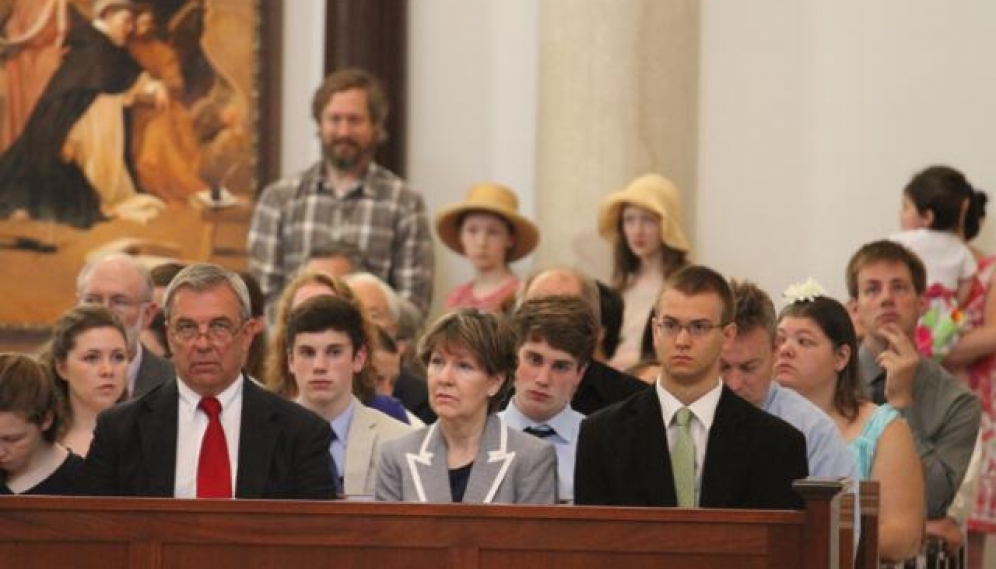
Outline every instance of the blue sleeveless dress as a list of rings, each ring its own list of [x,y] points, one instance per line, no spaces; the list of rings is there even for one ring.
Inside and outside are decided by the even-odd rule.
[[[861,433],[853,440],[848,445],[855,457],[859,475],[861,480],[869,480],[871,472],[878,441],[887,426],[901,416],[897,410],[886,403],[878,407],[866,423]]]

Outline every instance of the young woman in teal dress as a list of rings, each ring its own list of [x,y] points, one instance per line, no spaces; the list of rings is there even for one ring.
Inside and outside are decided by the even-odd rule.
[[[919,550],[925,523],[925,485],[922,471],[910,428],[897,410],[887,405],[877,406],[860,395],[856,336],[851,319],[845,307],[827,295],[814,283],[809,287],[793,287],[786,296],[789,303],[780,313],[776,342],[775,379],[784,386],[795,389],[819,407],[833,419],[855,455],[861,480],[874,480],[880,482],[880,515],[879,520],[880,558],[890,561],[900,561],[916,555]]]

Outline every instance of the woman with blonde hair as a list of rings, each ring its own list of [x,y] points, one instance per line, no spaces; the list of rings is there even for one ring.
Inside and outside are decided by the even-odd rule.
[[[682,227],[680,194],[676,186],[669,180],[657,174],[646,174],[635,179],[623,189],[609,195],[600,206],[598,217],[599,234],[613,245],[614,257],[612,285],[623,297],[624,311],[620,342],[615,355],[608,363],[620,371],[635,365],[641,358],[641,342],[647,329],[655,301],[667,277],[688,264],[689,245]]]

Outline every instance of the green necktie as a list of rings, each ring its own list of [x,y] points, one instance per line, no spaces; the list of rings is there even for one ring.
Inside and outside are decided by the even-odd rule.
[[[671,448],[671,463],[678,505],[680,507],[695,507],[695,448],[691,433],[690,425],[693,415],[690,409],[683,407],[676,412],[674,420],[678,427],[677,434]]]

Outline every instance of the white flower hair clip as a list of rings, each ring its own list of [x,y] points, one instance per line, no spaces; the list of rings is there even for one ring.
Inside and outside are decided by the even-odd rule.
[[[783,299],[789,304],[794,304],[800,302],[810,302],[819,297],[826,296],[826,291],[817,281],[810,277],[804,282],[790,285],[782,294]]]

